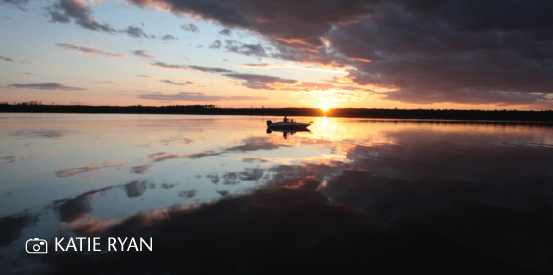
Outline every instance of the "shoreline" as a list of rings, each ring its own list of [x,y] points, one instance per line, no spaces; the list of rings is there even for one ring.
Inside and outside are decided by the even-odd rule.
[[[170,106],[155,107],[147,106],[93,106],[71,105],[0,105],[0,113],[53,113],[114,114],[179,114],[202,115],[240,115],[273,116],[329,117],[344,118],[395,119],[429,120],[447,120],[451,122],[458,122],[465,121],[473,123],[553,123],[553,111],[549,110],[541,111],[495,110],[461,110],[439,109],[375,109],[353,108],[340,108],[330,109],[326,112],[319,108],[214,108],[208,105]]]

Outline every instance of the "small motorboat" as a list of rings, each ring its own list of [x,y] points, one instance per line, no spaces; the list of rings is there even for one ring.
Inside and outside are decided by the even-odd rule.
[[[312,122],[308,123],[302,122],[297,122],[292,119],[288,120],[286,116],[283,121],[274,123],[268,119],[267,124],[268,128],[274,130],[306,130],[308,126],[310,126]]]
[[[283,136],[286,140],[288,136],[291,136],[297,133],[298,132],[305,132],[310,133],[312,132],[308,129],[275,129],[267,128],[267,133],[270,134],[274,131],[276,132],[283,133]]]

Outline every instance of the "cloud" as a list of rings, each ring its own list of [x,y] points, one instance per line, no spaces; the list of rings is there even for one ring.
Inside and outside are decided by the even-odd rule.
[[[96,31],[101,31],[109,33],[116,33],[117,31],[110,26],[107,22],[102,23],[98,23],[92,14],[92,11],[88,5],[84,0],[59,0],[51,6],[47,8],[47,10],[51,17],[50,22],[56,23],[70,23],[71,19],[75,19],[76,24],[85,29]]]
[[[184,82],[180,83],[171,81],[172,80],[165,79],[164,80],[160,80],[160,82],[161,82],[173,85],[184,86],[192,84],[194,84],[193,82],[189,81]]]
[[[3,4],[15,8],[19,9],[23,11],[26,11],[26,8],[25,8],[28,4],[29,1],[27,0],[0,0],[0,4]],[[7,17],[5,18],[12,19],[8,17]]]
[[[220,101],[238,101],[261,100],[267,100],[267,97],[240,96],[215,96],[205,95],[205,93],[181,92],[177,94],[146,93],[138,95],[137,98],[142,99],[154,100],[165,101],[201,101],[205,102]]]
[[[263,89],[272,90],[275,88],[271,85],[278,84],[293,84],[298,82],[296,80],[284,79],[277,77],[264,75],[250,74],[223,74],[228,77],[247,81],[243,85],[249,88],[254,89]]]
[[[189,23],[187,24],[183,24],[180,26],[183,30],[192,32],[197,33],[199,32],[199,30],[195,24]]]
[[[539,104],[543,97],[528,95],[534,93],[548,94],[553,90],[553,53],[550,49],[553,42],[553,24],[547,11],[553,9],[551,1],[532,1],[528,3],[512,0],[504,1],[500,8],[493,2],[467,2],[450,0],[436,1],[404,0],[380,1],[376,0],[324,1],[295,2],[280,0],[266,2],[229,0],[231,1],[213,0],[200,3],[174,0],[128,0],[139,7],[162,7],[177,15],[191,15],[195,17],[217,22],[226,28],[242,28],[261,35],[271,44],[271,50],[261,44],[244,44],[231,40],[224,43],[214,43],[211,48],[223,48],[228,51],[257,56],[266,56],[304,63],[320,64],[336,67],[352,67],[351,75],[341,80],[397,92],[395,97],[390,94],[389,100],[402,98],[414,103],[432,101],[430,94],[437,94],[435,102],[452,102],[474,104],[488,103],[503,104]]]
[[[33,66],[39,65],[39,61],[23,60],[18,62],[21,64],[23,64]]]
[[[225,42],[226,44],[224,48],[229,52],[233,52],[242,54],[247,55],[253,55],[263,57],[268,55],[266,55],[266,51],[264,48],[261,44],[246,44],[239,41],[231,40],[226,40]]]
[[[22,88],[38,89],[43,90],[56,90],[71,91],[88,90],[90,89],[75,87],[67,86],[67,85],[59,83],[37,83],[33,84],[12,84],[7,87]]]
[[[219,40],[215,40],[212,45],[211,45],[207,48],[214,49],[220,49],[222,46],[222,42]]]
[[[147,38],[155,38],[155,35],[147,35],[141,28],[132,26],[128,26],[127,29],[121,30],[118,32],[125,33],[129,36],[134,38],[138,38],[142,37]]]
[[[134,55],[146,58],[155,58],[157,57],[150,56],[150,52],[149,51],[141,50],[134,50],[136,51],[132,51],[130,52],[134,54]]]
[[[232,32],[230,29],[226,28],[224,29],[223,29],[220,31],[219,32],[220,35],[229,36],[231,36]]]
[[[221,68],[208,67],[198,66],[176,65],[169,64],[162,62],[155,62],[150,64],[150,65],[170,69],[192,70],[196,70],[208,73],[229,73],[233,72],[233,71]]]
[[[5,61],[12,62],[15,61],[13,59],[8,57],[0,56],[0,60],[1,59]]]
[[[94,48],[77,46],[72,44],[58,43],[56,45],[64,49],[69,50],[74,50],[80,53],[88,54],[93,58],[97,55],[101,55],[107,58],[120,58],[127,57],[126,55],[116,54],[114,54],[99,50]]]
[[[168,34],[163,36],[160,38],[164,41],[174,40],[178,40],[179,39],[171,35]]]

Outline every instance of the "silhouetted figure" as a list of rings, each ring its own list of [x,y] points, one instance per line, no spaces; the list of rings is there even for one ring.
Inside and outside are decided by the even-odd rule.
[[[288,122],[287,116],[285,116],[283,120],[284,122]]]
[[[287,138],[287,133],[285,132],[284,131],[283,136],[286,140]]]

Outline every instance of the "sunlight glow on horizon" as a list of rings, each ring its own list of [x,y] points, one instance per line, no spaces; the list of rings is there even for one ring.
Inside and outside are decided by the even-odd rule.
[[[331,105],[327,102],[323,102],[321,103],[316,107],[321,109],[325,112],[327,112],[331,107]]]

